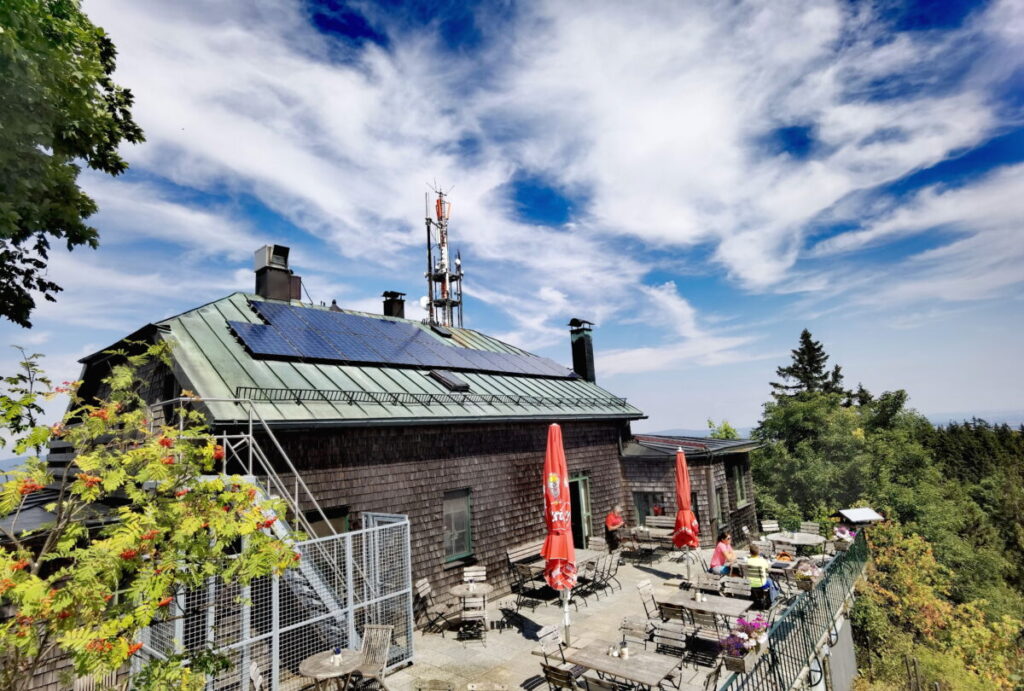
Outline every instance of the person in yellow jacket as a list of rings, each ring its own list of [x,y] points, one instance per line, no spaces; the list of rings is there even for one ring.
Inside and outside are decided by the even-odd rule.
[[[759,548],[755,543],[749,546],[750,555],[746,562],[746,572],[751,591],[760,590],[767,591],[767,599],[769,604],[773,602],[778,595],[778,587],[769,575],[770,562],[761,556]]]

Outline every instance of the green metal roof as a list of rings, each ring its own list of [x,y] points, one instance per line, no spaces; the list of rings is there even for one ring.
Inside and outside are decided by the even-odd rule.
[[[251,398],[266,421],[277,425],[400,424],[508,419],[638,419],[644,413],[595,384],[576,378],[555,378],[460,371],[457,376],[471,386],[468,393],[451,392],[422,369],[382,365],[324,363],[254,358],[228,329],[228,320],[262,323],[247,302],[262,300],[259,296],[238,293],[155,324],[163,338],[171,342],[182,384],[203,398]],[[531,355],[525,351],[473,330],[452,328],[454,342],[466,348]],[[244,418],[239,405],[209,401],[205,403],[216,423]],[[411,320],[403,320],[433,334],[428,326]],[[395,318],[351,312],[385,321]],[[327,309],[294,302],[290,304],[310,309]]]

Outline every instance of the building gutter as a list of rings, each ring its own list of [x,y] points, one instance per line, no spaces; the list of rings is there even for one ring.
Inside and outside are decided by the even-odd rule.
[[[313,429],[387,427],[402,426],[433,426],[459,424],[479,424],[504,423],[613,421],[646,419],[646,415],[640,414],[625,415],[619,414],[597,415],[539,415],[517,416],[468,416],[429,418],[415,417],[377,418],[369,419],[349,419],[266,421],[267,425],[274,429]],[[236,420],[215,420],[213,424],[219,427],[224,427],[248,423],[248,418]]]

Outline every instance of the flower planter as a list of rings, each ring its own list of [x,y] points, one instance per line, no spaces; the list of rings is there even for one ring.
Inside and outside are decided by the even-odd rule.
[[[745,674],[752,671],[758,656],[757,652],[750,652],[742,657],[724,656],[724,665],[726,669],[732,672]]]
[[[849,550],[851,542],[843,540],[837,540],[834,544],[834,548],[836,552],[845,551]]]
[[[815,587],[816,581],[812,579],[798,579],[796,582],[798,588],[803,591],[810,592]]]

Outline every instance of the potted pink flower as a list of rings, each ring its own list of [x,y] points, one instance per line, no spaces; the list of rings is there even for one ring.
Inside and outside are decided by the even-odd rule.
[[[724,665],[730,671],[740,673],[749,673],[753,668],[757,658],[768,646],[768,623],[763,614],[758,614],[754,619],[737,618],[734,628],[729,635],[720,641],[720,646],[724,655]]]

